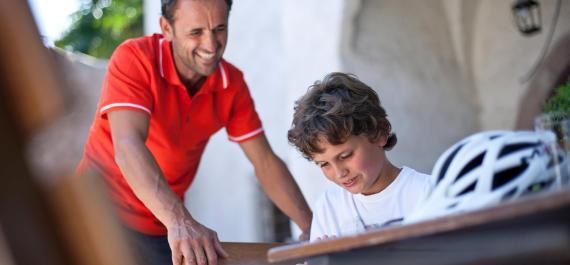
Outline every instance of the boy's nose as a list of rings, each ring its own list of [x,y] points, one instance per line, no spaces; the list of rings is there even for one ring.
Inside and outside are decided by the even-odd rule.
[[[348,174],[348,169],[344,168],[341,168],[337,170],[337,177],[340,179],[346,177]]]

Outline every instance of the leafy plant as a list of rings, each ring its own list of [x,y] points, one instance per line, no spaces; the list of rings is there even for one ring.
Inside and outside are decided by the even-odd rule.
[[[557,112],[566,113],[570,112],[570,78],[565,84],[555,89],[555,94],[549,99],[547,101],[544,106],[544,112],[550,113],[551,112]]]
[[[81,52],[99,58],[109,58],[116,47],[126,39],[143,35],[142,0],[83,0],[80,9],[72,14],[73,20],[71,27],[63,34],[62,38],[55,42],[56,46],[67,50]]]
[[[535,125],[540,129],[548,129],[555,133],[558,144],[563,150],[570,150],[570,142],[568,129],[568,120],[570,117],[570,78],[566,83],[556,88],[552,97],[548,99],[543,108],[544,114],[540,115],[535,121]]]

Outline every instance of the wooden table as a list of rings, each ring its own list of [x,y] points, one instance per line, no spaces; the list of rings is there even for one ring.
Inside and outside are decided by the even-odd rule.
[[[285,245],[282,243],[253,243],[231,242],[222,242],[222,246],[230,256],[228,259],[220,259],[218,265],[268,265],[273,264],[268,262],[267,257],[267,253],[269,249]],[[302,262],[302,260],[290,260],[288,261],[281,262],[277,264],[296,264],[296,262]]]
[[[308,260],[310,265],[339,264],[436,264],[440,265],[451,264],[570,264],[570,189],[548,194],[541,194],[498,206],[481,210],[414,224],[381,229],[353,236],[343,237],[332,240],[275,247],[269,250],[267,259],[271,262],[280,262],[298,260]]]

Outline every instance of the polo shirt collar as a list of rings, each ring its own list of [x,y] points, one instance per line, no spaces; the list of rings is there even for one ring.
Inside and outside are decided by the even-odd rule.
[[[184,86],[176,70],[171,48],[170,42],[163,38],[159,38],[159,57],[160,73],[162,77],[168,82],[173,85]],[[202,91],[205,92],[227,89],[229,86],[229,81],[227,68],[225,60],[221,59],[216,70],[209,76],[207,78],[201,87],[209,91]]]

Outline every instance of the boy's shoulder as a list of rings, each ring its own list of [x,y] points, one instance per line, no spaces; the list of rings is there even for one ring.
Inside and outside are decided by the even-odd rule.
[[[429,184],[431,180],[431,176],[427,174],[423,173],[417,171],[412,168],[405,166],[403,166],[401,172],[399,176],[400,177],[404,178],[407,182],[415,183],[421,185],[429,185]]]
[[[417,171],[411,168],[403,166],[400,176],[398,176],[403,178],[403,182],[402,184],[408,192],[410,191],[414,191],[420,195],[425,196],[431,191],[432,187],[432,182],[431,184],[432,179],[430,175],[423,173]]]

